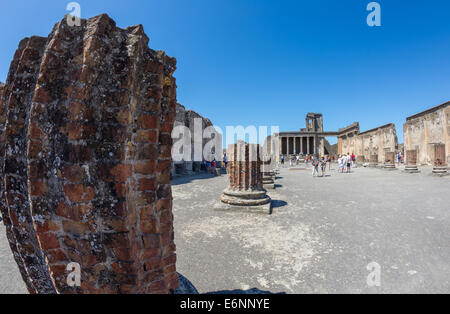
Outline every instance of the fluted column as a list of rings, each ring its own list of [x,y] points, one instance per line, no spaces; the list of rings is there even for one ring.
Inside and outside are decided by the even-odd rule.
[[[263,188],[261,166],[262,165],[259,145],[255,144],[248,144],[240,140],[237,144],[233,144],[228,147],[229,155],[229,177],[230,185],[223,193],[221,197],[222,202],[230,205],[241,206],[256,206],[270,204],[272,200],[266,194],[266,190]]]

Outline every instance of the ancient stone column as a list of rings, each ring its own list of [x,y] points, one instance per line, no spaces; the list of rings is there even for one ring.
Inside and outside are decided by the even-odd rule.
[[[409,150],[407,151],[406,152],[406,163],[405,167],[404,172],[409,173],[419,173],[420,171],[418,170],[417,163],[417,150]]]
[[[273,169],[272,158],[270,157],[265,157],[267,158],[263,158],[262,165],[262,180],[263,188],[266,189],[275,189],[274,176],[275,175]]]
[[[378,155],[376,154],[372,154],[374,155],[370,155],[369,162],[369,167],[378,167]]]
[[[10,246],[30,293],[169,293],[175,291],[179,285],[176,263],[173,224],[171,182],[171,134],[175,117],[176,85],[173,75],[177,61],[161,51],[150,50],[148,40],[141,25],[121,29],[105,14],[81,22],[81,26],[68,26],[66,17],[56,25],[48,38],[30,37],[21,42],[10,67],[6,88],[1,92],[0,145],[1,192],[2,196],[0,204]],[[68,265],[79,265],[81,272],[81,286],[70,287],[67,283]]]
[[[248,144],[241,141],[228,147],[229,157],[229,165],[228,172],[230,183],[229,187],[224,191],[221,197],[221,202],[228,205],[242,207],[259,209],[258,208],[271,210],[271,198],[267,196],[266,191],[263,187],[262,183],[261,160],[259,145],[255,144]]]
[[[432,173],[435,175],[442,176],[448,175],[448,168],[446,160],[446,153],[445,144],[435,144],[434,147],[434,165]]]
[[[395,162],[395,153],[393,152],[385,152],[385,160],[383,168],[386,170],[394,170],[396,169]]]

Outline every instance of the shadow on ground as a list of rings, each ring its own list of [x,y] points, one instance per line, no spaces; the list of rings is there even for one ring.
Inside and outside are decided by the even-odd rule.
[[[189,183],[195,180],[199,180],[210,179],[216,177],[216,176],[217,175],[204,172],[192,175],[180,176],[172,178],[172,186],[175,186]]]
[[[280,200],[272,200],[272,208],[278,208],[286,206],[288,203],[284,201]]]

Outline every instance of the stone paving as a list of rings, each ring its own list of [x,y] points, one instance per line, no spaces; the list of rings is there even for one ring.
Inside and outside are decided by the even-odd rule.
[[[427,167],[419,174],[407,174],[400,171],[384,171],[380,169],[357,168],[350,174],[341,174],[334,170],[326,178],[312,178],[311,171],[282,169],[277,182],[277,190],[268,192],[275,202],[273,215],[213,211],[213,207],[227,183],[226,177],[207,178],[201,177],[184,184],[174,185],[175,240],[178,254],[178,270],[192,281],[200,293],[225,291],[229,292],[262,291],[296,293],[450,293],[450,177],[439,178],[430,176],[431,168]],[[366,283],[370,271],[365,268],[371,261],[381,265],[381,287],[370,287]]]
[[[398,171],[384,171],[379,169],[357,168],[350,174],[341,174],[334,170],[325,178],[312,178],[311,170],[295,170],[281,169],[276,190],[270,190],[269,194],[274,201],[274,210],[272,215],[253,213],[226,212],[212,210],[228,183],[226,176],[214,177],[207,175],[178,178],[173,181],[175,228],[175,241],[177,245],[178,271],[188,278],[201,293],[229,292],[234,293],[256,292],[289,293],[450,293],[450,177],[432,177],[430,167],[422,168],[420,174],[409,174]],[[0,293],[27,293],[6,242],[3,226],[0,226]],[[369,287],[365,281],[370,272],[366,267],[371,261],[381,265],[381,287]]]

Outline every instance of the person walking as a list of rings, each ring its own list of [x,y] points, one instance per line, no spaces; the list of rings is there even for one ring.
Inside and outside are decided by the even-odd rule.
[[[339,173],[343,173],[343,156],[341,155],[339,155],[338,162],[338,171]]]
[[[321,167],[322,177],[325,177],[326,173],[327,162],[326,157],[322,157],[321,160]]]
[[[224,153],[223,160],[225,167],[226,170],[228,165],[228,160],[227,155],[228,154]]]
[[[315,156],[313,158],[312,164],[313,168],[312,173],[313,177],[315,177],[319,175],[319,163],[320,163],[318,158],[319,157]]]
[[[281,155],[281,165],[284,166],[285,159],[284,155]]]

